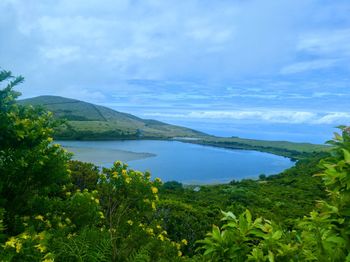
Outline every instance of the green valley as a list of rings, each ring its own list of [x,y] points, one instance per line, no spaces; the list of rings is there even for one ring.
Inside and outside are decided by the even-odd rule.
[[[194,143],[225,148],[236,149],[253,150],[270,153],[287,157],[294,159],[300,159],[318,152],[327,151],[328,147],[321,145],[316,145],[308,143],[296,143],[284,141],[270,141],[247,139],[235,137],[226,138],[213,136],[191,129],[179,126],[167,124],[159,121],[147,119],[143,119],[130,114],[116,111],[106,107],[85,102],[78,100],[55,96],[40,96],[38,97],[20,100],[20,104],[26,105],[41,106],[53,113],[56,119],[64,120],[64,123],[59,126],[55,129],[55,138],[62,140],[110,140],[133,139],[173,139],[189,143]]]
[[[93,164],[70,160],[73,156],[59,145],[53,142],[54,129],[60,122],[43,108],[36,108],[17,103],[16,99],[20,94],[12,88],[22,82],[22,77],[14,78],[9,71],[1,71],[0,82],[6,83],[0,94],[0,260],[9,262],[24,261],[113,261],[117,262],[170,261],[198,262],[203,261],[325,261],[349,261],[350,241],[349,237],[350,129],[344,126],[330,143],[330,152],[318,152],[314,145],[277,142],[271,144],[276,148],[289,147],[309,154],[298,160],[295,166],[276,175],[268,176],[260,175],[258,180],[246,179],[219,185],[185,186],[175,181],[162,182],[159,178],[152,179],[150,173],[133,170],[120,161],[115,161],[110,168],[99,168]],[[183,141],[199,143],[211,143],[213,137],[203,137],[202,141],[189,139]],[[267,147],[269,142],[250,141],[250,146]],[[230,139],[221,138],[214,143],[232,143]]]

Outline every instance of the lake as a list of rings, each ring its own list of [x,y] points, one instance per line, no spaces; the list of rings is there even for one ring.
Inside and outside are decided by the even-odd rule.
[[[56,141],[75,154],[73,158],[81,161],[92,162],[99,166],[110,167],[115,160],[120,160],[128,163],[129,167],[141,171],[150,171],[153,178],[158,177],[165,181],[170,181],[174,180],[179,181],[185,184],[201,184],[222,183],[245,178],[256,178],[261,174],[269,175],[278,173],[294,165],[290,159],[272,154],[246,150],[241,150],[223,149],[215,147],[205,146],[175,141],[141,140],[130,140],[126,141]]]

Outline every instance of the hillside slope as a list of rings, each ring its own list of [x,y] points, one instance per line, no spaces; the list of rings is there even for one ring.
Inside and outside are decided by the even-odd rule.
[[[65,124],[59,127],[56,131],[56,138],[61,139],[80,139],[84,140],[97,139],[133,139],[142,138],[165,139],[176,137],[198,137],[205,136],[205,134],[191,129],[168,124],[154,120],[142,119],[133,115],[116,111],[112,109],[78,100],[55,96],[41,96],[18,101],[25,105],[39,105],[54,113],[55,118],[67,120]]]
[[[319,152],[326,151],[330,148],[323,145],[317,145],[306,143],[296,143],[284,141],[272,141],[256,140],[233,137],[228,138],[212,136],[192,129],[168,124],[159,121],[153,120],[142,119],[131,114],[119,112],[109,108],[73,99],[55,96],[40,96],[28,99],[20,100],[19,103],[26,105],[37,105],[42,106],[53,113],[56,118],[67,120],[55,131],[55,138],[63,140],[107,140],[130,139],[174,139],[185,142],[225,148],[236,149],[254,150],[288,157],[294,159],[299,159]]]

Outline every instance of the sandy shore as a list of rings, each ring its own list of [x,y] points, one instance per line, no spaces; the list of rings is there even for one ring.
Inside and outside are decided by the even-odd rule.
[[[156,156],[155,154],[149,153],[140,153],[115,149],[90,148],[74,147],[65,147],[68,151],[74,153],[73,159],[93,163],[99,166],[109,166],[115,161],[119,160],[123,162],[127,162],[129,161],[143,159]]]

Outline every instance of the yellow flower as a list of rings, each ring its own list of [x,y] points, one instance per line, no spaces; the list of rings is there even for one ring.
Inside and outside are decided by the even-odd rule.
[[[50,228],[52,227],[51,222],[47,220],[46,222],[46,226]]]
[[[182,256],[182,252],[180,251],[178,251],[178,256],[181,257]]]
[[[159,239],[162,241],[164,241],[164,237],[161,233],[160,235],[159,233],[158,238]]]
[[[29,238],[30,237],[28,233],[24,232],[25,233],[22,233],[20,237],[25,240]]]
[[[160,183],[161,182],[162,182],[160,178],[157,177],[156,179],[155,177],[155,181]]]
[[[34,246],[42,253],[46,251],[46,247],[45,246],[41,244],[38,244]]]
[[[6,242],[5,243],[5,247],[11,247],[15,248],[15,246],[17,241],[14,237],[10,237],[8,241]]]
[[[161,229],[161,226],[160,225],[156,225],[157,230],[158,229]]]
[[[18,242],[16,244],[16,253],[19,253],[21,251],[22,247],[22,243]]]
[[[127,222],[129,225],[133,225],[133,221],[132,220],[128,220]]]
[[[185,239],[182,239],[181,242],[185,245],[189,244],[187,243],[189,242]]]
[[[41,239],[39,240],[44,240],[45,238],[45,231],[42,232],[37,235],[37,238]]]
[[[151,209],[156,210],[156,207],[155,202],[152,201],[152,205],[151,203],[152,207],[153,208]]]
[[[148,234],[153,235],[154,235],[154,232],[152,228],[147,228],[146,231]]]
[[[66,196],[69,197],[71,196],[71,192],[66,192]]]
[[[53,139],[54,138],[50,137],[46,140],[51,143],[53,140]]]
[[[117,172],[113,172],[112,175],[113,178],[118,178],[118,173]]]
[[[101,219],[104,219],[105,217],[103,213],[104,212],[99,211],[98,214],[99,214]]]
[[[127,176],[127,172],[124,168],[122,171],[122,175],[123,177]]]
[[[118,166],[117,167],[121,165],[122,164],[121,161],[115,161],[114,164],[114,166]]]
[[[54,262],[54,259],[50,258],[45,258],[45,259],[41,261],[43,262]]]
[[[54,262],[54,260],[50,258],[45,258],[47,259],[42,260],[42,262]]]
[[[43,259],[42,262],[54,262],[54,259],[52,253],[51,254],[50,252],[46,254]]]
[[[38,215],[34,218],[38,220],[44,221],[44,217],[42,215]]]
[[[95,201],[96,204],[99,204],[99,202],[100,204],[99,199],[96,198]]]
[[[126,176],[125,181],[128,185],[131,181],[131,178],[130,177],[127,177]]]
[[[151,187],[152,192],[153,194],[157,194],[158,192],[158,188],[156,187]]]

